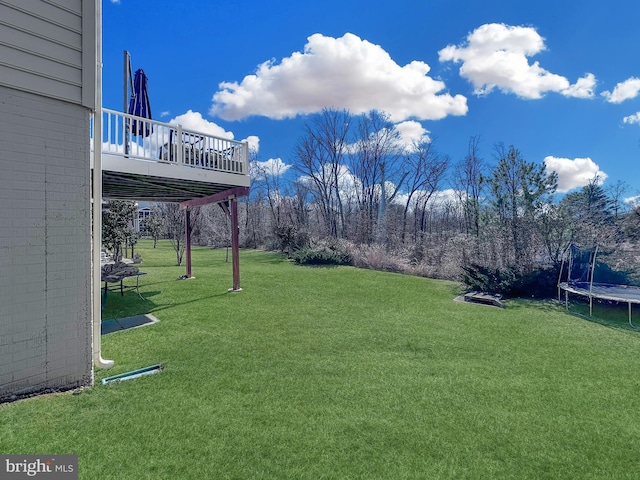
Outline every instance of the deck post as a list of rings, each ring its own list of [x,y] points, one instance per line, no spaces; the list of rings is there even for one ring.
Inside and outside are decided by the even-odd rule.
[[[237,292],[242,290],[240,286],[240,276],[239,253],[239,233],[238,210],[238,206],[237,197],[230,200],[231,213],[230,217],[231,217],[232,264],[233,276],[233,288],[229,291]]]
[[[236,187],[218,193],[206,197],[198,198],[183,202],[179,205],[181,209],[187,210],[193,207],[217,203],[223,210],[230,220],[231,227],[232,267],[233,277],[233,287],[228,289],[229,292],[238,292],[242,291],[240,284],[239,240],[238,198],[249,194],[249,187]]]
[[[176,162],[179,165],[184,165],[184,143],[183,145],[184,139],[183,134],[182,125],[178,124],[176,130],[176,151],[177,155]]]
[[[190,213],[190,208],[185,208],[185,237],[186,269],[186,273],[185,275],[187,279],[193,278],[192,277],[191,249],[191,236]]]

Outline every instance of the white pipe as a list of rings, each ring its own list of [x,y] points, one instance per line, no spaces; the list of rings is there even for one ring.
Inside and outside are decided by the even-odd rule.
[[[101,14],[102,10],[101,1],[96,1],[96,77],[93,134],[94,163],[93,170],[93,222],[92,275],[92,304],[93,336],[92,340],[93,346],[93,363],[95,367],[104,368],[111,368],[114,364],[113,360],[106,360],[101,357],[101,328],[102,314],[100,254],[101,250],[102,210],[101,206],[102,202],[102,18]]]

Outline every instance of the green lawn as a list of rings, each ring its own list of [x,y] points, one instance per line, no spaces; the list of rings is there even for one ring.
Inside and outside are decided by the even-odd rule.
[[[635,479],[640,471],[640,334],[624,328],[624,316],[616,325],[605,325],[566,314],[563,308],[550,303],[509,301],[505,310],[453,302],[460,289],[454,283],[346,267],[316,268],[294,266],[278,255],[255,251],[241,251],[242,293],[226,293],[232,284],[230,263],[225,263],[225,252],[199,248],[193,251],[193,280],[177,280],[185,268],[172,266],[176,258],[167,242],[154,249],[145,241],[138,248],[143,257],[141,290],[147,301],[128,290],[124,298],[110,292],[104,319],[149,312],[161,320],[159,324],[103,336],[103,357],[116,360],[115,368],[96,372],[96,387],[84,391],[34,398],[0,406],[0,453],[78,453],[82,479],[473,479],[520,478]],[[163,373],[103,387],[99,379],[157,363],[166,365]]]

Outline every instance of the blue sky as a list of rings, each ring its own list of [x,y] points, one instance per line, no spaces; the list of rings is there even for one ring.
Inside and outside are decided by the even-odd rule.
[[[480,154],[490,165],[495,142],[516,146],[526,160],[546,165],[559,173],[560,192],[578,188],[598,173],[607,187],[624,181],[628,199],[640,195],[640,4],[635,0],[605,2],[564,0],[528,2],[513,0],[440,0],[380,2],[355,0],[287,1],[103,0],[103,107],[119,110],[123,109],[123,50],[130,51],[133,69],[143,68],[149,77],[149,93],[154,119],[181,123],[186,127],[252,141],[259,146],[258,160],[291,163],[293,149],[310,114],[324,107],[348,108],[353,114],[376,108],[390,114],[407,139],[425,133],[435,140],[436,148],[456,162],[465,156],[470,136],[480,136]]]

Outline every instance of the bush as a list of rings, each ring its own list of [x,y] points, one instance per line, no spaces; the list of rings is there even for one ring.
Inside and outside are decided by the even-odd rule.
[[[471,264],[462,267],[463,272],[462,277],[463,283],[471,290],[496,293],[514,297],[526,297],[549,298],[556,296],[558,268],[540,267],[525,275],[521,275],[516,267],[508,266],[502,269],[497,269],[477,264]]]
[[[521,282],[520,291],[515,293],[523,297],[548,298],[553,298],[557,296],[557,285],[559,272],[559,268],[546,267],[542,267],[536,269],[532,272],[524,277]]]
[[[413,274],[413,268],[405,257],[397,252],[391,252],[387,250],[385,246],[378,244],[367,245],[351,246],[353,265],[363,268],[409,274]]]
[[[310,241],[309,235],[307,231],[299,229],[292,225],[287,225],[285,226],[281,226],[276,228],[274,233],[278,240],[279,245],[278,245],[281,252],[294,252],[309,247]]]
[[[512,294],[513,291],[519,288],[518,281],[518,276],[515,268],[509,267],[502,269],[497,269],[477,264],[471,264],[462,266],[462,282],[471,290],[504,294]]]
[[[313,245],[299,249],[290,254],[290,258],[296,263],[302,265],[351,265],[352,261],[351,257],[345,247],[335,242],[327,243]]]

